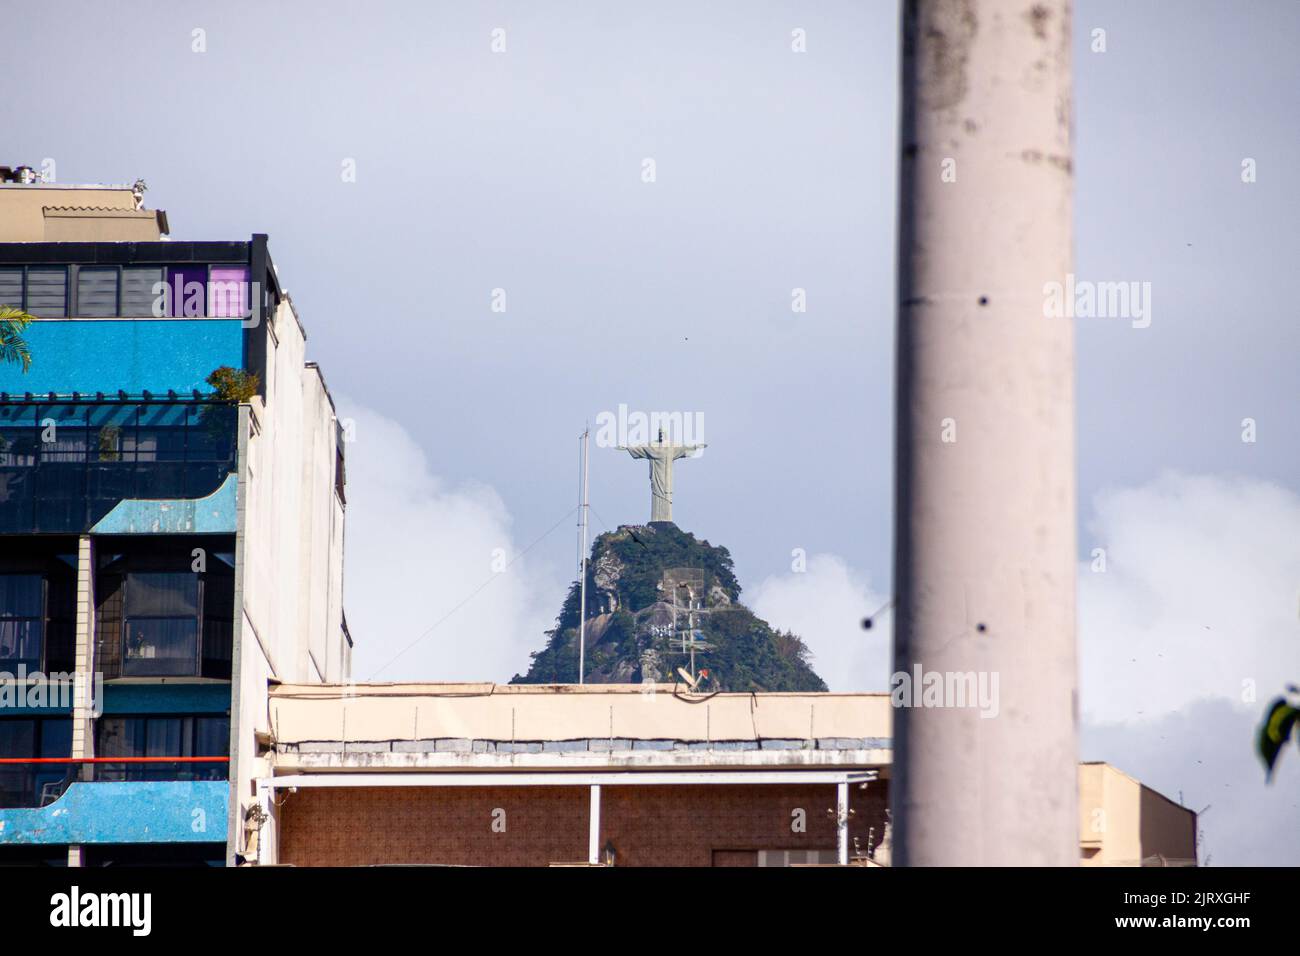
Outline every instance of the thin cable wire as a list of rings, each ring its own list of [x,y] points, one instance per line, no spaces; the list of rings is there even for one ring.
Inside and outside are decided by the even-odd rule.
[[[367,682],[373,681],[380,674],[452,616],[487,587],[506,570],[562,525],[581,506],[576,506],[567,512],[545,532],[509,561],[502,572],[495,572],[485,581],[383,665],[372,673]]]

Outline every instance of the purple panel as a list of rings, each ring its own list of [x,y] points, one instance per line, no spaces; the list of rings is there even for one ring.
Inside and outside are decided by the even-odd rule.
[[[248,289],[249,271],[247,267],[215,267],[211,269],[208,291],[208,317],[246,317],[248,310]]]
[[[168,283],[171,302],[168,312],[169,316],[201,317],[205,315],[207,296],[207,265],[173,267],[169,268]]]

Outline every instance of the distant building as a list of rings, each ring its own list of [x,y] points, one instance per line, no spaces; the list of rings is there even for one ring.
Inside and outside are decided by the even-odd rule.
[[[0,863],[231,862],[265,727],[268,681],[339,682],[349,677],[350,644],[342,608],[343,448],[335,411],[318,367],[304,361],[305,333],[269,255],[266,235],[221,242],[166,242],[167,216],[142,208],[143,187],[63,186],[0,167],[0,304],[24,309],[38,319],[26,330],[33,366],[0,365]],[[223,366],[257,375],[255,393],[234,402],[216,397],[206,378]]]
[[[1080,839],[1083,865],[1096,866],[1191,866],[1197,863],[1197,815],[1110,765],[1098,761],[1080,765]]]
[[[270,689],[270,714],[276,731],[257,790],[260,809],[240,849],[251,863],[305,865],[433,864],[494,866],[572,864],[739,866],[852,863],[886,866],[889,854],[889,796],[893,711],[887,694],[800,693],[684,695],[669,685],[582,685],[404,684],[325,687],[282,684]],[[1080,766],[1080,859],[1092,865],[1195,865],[1195,815],[1103,763]]]

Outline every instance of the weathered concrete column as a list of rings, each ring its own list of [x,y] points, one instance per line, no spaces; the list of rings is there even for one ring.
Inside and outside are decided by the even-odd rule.
[[[93,693],[94,689],[95,644],[94,548],[90,535],[83,535],[78,538],[76,607],[75,612],[75,674],[72,713],[72,758],[94,757]]]
[[[1044,283],[1064,281],[1072,260],[1070,5],[1066,0],[906,0],[903,15],[896,452],[895,671],[910,674],[912,706],[895,709],[895,758],[892,784],[894,865],[1073,865],[1078,859],[1076,754],[1075,527],[1073,411],[1073,330],[1069,320],[1044,318]],[[957,707],[959,690],[977,698]]]
[[[103,702],[92,699],[96,689],[95,674],[95,624],[94,566],[95,550],[90,535],[81,535],[78,540],[77,561],[77,581],[75,619],[75,635],[71,757],[81,759],[94,757],[94,706]],[[83,866],[83,852],[80,846],[73,845],[68,847],[68,866]],[[93,780],[92,765],[84,764],[80,768],[76,779]]]

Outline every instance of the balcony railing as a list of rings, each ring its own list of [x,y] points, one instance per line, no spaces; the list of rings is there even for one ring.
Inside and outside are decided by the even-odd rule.
[[[108,756],[87,758],[0,758],[0,809],[39,808],[55,802],[73,782],[84,779],[83,766],[91,768],[91,782],[224,780],[228,778],[229,756]]]
[[[46,401],[0,401],[0,533],[84,533],[124,499],[196,499],[212,494],[236,467],[238,407],[230,403],[196,400]]]

